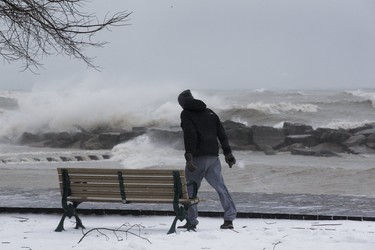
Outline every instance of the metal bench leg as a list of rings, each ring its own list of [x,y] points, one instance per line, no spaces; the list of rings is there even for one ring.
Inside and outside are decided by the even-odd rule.
[[[82,222],[77,213],[76,212],[74,216],[76,220],[76,225],[75,229],[79,229],[80,228],[85,229],[84,224],[83,226]]]
[[[73,202],[72,206],[71,204],[70,207],[70,215],[69,219],[70,218],[73,216],[75,217],[76,223],[75,229],[79,229],[80,228],[85,229],[85,228],[82,223],[81,219],[79,217],[76,209],[80,203],[78,202]]]
[[[173,171],[174,187],[174,194],[173,207],[174,211],[176,214],[176,216],[174,220],[168,233],[168,234],[175,233],[176,233],[176,226],[177,220],[181,221],[185,220],[187,221],[188,231],[193,230],[195,231],[188,218],[188,212],[187,214],[188,208],[191,206],[188,204],[184,204],[183,206],[179,206],[179,199],[182,195],[182,185],[180,175],[178,171]],[[189,182],[188,185],[193,185],[193,197],[196,197],[197,191],[197,186],[195,182]]]
[[[174,220],[167,234],[177,233],[176,232],[176,224],[178,220],[178,219],[177,215],[174,219]]]
[[[177,210],[175,206],[175,211],[176,215],[172,224],[170,228],[170,229],[167,234],[177,233],[176,232],[176,224],[179,219],[181,221],[186,220],[187,222],[188,227],[187,229],[188,231],[193,230],[195,231],[190,223],[189,218],[188,220],[187,211],[188,207],[189,206],[185,205],[183,206],[178,207],[178,209]]]
[[[55,230],[56,232],[60,232],[64,230],[64,222],[66,217],[71,218],[74,216],[75,217],[76,223],[75,229],[79,229],[80,228],[85,229],[84,225],[82,223],[81,219],[80,219],[76,210],[76,209],[79,204],[80,203],[74,202],[72,203],[74,204],[67,204],[67,203],[63,205],[64,209],[64,213],[60,221],[58,226]]]
[[[61,232],[65,230],[64,227],[64,223],[66,216],[65,212],[62,216],[62,217],[56,229],[55,228],[55,232]]]

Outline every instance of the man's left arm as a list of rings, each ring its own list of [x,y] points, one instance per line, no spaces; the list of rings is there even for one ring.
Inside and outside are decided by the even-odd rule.
[[[226,163],[228,164],[230,168],[236,163],[236,161],[232,153],[232,151],[229,144],[229,141],[224,128],[219,118],[218,117],[217,128],[218,138],[221,144],[225,158]]]

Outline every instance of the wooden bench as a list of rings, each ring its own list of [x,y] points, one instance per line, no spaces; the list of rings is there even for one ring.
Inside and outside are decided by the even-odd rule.
[[[84,227],[76,209],[81,202],[118,202],[126,204],[129,203],[168,203],[173,204],[173,209],[176,215],[168,233],[175,233],[177,220],[181,221],[186,220],[188,225],[190,225],[187,215],[187,210],[190,206],[199,202],[199,200],[196,196],[196,184],[186,182],[184,170],[139,169],[109,169],[87,168],[57,168],[61,193],[62,197],[62,206],[64,210],[61,220],[55,231],[60,232],[64,230],[64,221],[66,217],[70,218],[74,216],[76,220],[76,229]],[[189,198],[187,191],[187,186],[191,184],[194,186],[194,193],[193,198]]]

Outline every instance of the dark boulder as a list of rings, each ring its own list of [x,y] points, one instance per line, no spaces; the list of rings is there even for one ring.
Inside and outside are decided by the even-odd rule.
[[[313,128],[312,126],[299,123],[292,123],[286,122],[283,124],[283,128],[284,130],[286,135],[295,135],[310,134],[313,132]]]
[[[278,151],[283,152],[290,152],[294,149],[306,149],[306,147],[301,143],[296,143],[288,145],[278,148]]]
[[[65,148],[70,146],[70,145],[74,143],[74,138],[70,133],[66,132],[62,132],[58,133],[47,133],[43,134],[44,138],[46,139],[45,146],[53,148]]]
[[[299,143],[306,147],[312,147],[319,144],[319,140],[314,136],[310,134],[301,134],[297,135],[290,135],[286,136],[285,141],[285,145],[290,145],[294,144]]]
[[[97,150],[102,149],[103,145],[100,143],[99,139],[99,135],[94,135],[92,138],[82,143],[81,146],[82,149],[93,150]]]
[[[355,135],[361,134],[366,136],[370,136],[371,134],[375,134],[375,128],[369,128],[371,129],[362,130],[354,134],[357,134]]]
[[[341,156],[333,152],[326,150],[322,150],[304,149],[292,149],[291,154],[296,155],[310,156],[327,157],[339,157]]]
[[[102,149],[111,149],[116,145],[119,143],[120,133],[117,133],[113,132],[111,133],[103,133],[98,136],[98,142],[102,145]]]
[[[339,143],[343,142],[348,139],[351,135],[350,133],[342,129],[337,129],[339,130],[334,129],[324,128],[319,128],[313,132],[313,135],[317,137],[318,138],[320,142],[334,142]]]
[[[83,142],[88,140],[92,138],[95,135],[87,132],[78,132],[73,135],[73,139],[75,142],[80,141],[78,142]]]
[[[139,136],[147,132],[147,129],[144,127],[135,127],[131,130],[133,131],[124,131],[120,133],[119,139],[119,143],[121,143],[134,139],[134,138]]]
[[[348,151],[353,154],[375,154],[375,149],[368,147],[365,145],[359,146],[361,145],[354,145],[356,146],[352,146],[348,148]]]
[[[345,151],[345,149],[341,144],[337,143],[322,143],[320,144],[315,146],[310,149],[317,152],[327,152],[344,153]]]
[[[366,137],[366,143],[374,143],[375,141],[375,133],[371,134]]]
[[[359,134],[351,136],[341,144],[346,145],[344,146],[348,147],[364,144],[366,141],[366,136],[362,134]]]
[[[268,148],[270,147],[274,149],[284,144],[285,136],[284,130],[266,126],[252,126],[253,138],[253,142],[257,147],[259,150],[263,150]]]
[[[18,139],[18,143],[22,145],[30,145],[34,144],[38,142],[44,142],[46,140],[43,136],[39,134],[35,134],[27,132],[24,132]]]
[[[350,132],[348,133],[354,134],[364,130],[368,130],[373,128],[373,125],[369,124],[365,124],[365,125],[358,127],[347,130]]]
[[[236,122],[229,120],[225,120],[227,121],[222,122],[222,124],[226,131],[227,130],[231,130],[241,128],[243,128],[247,126],[242,123]]]
[[[153,142],[168,146],[176,149],[180,150],[184,149],[183,138],[183,134],[182,130],[174,131],[170,130],[152,129],[148,132],[148,134]]]
[[[97,135],[93,134],[89,133],[90,132],[82,131],[84,132],[79,132],[73,135],[73,142],[70,147],[73,148],[81,149],[85,149],[84,143],[92,139],[92,138]]]
[[[74,139],[72,135],[70,133],[66,132],[55,133],[51,132],[40,134],[34,134],[26,132],[24,132],[20,137],[17,142],[22,145],[27,145],[37,147],[65,148],[69,147],[74,143]]]
[[[238,123],[231,121],[226,121],[222,123],[226,133],[229,141],[232,146],[236,148],[241,148],[242,146],[246,146],[252,144],[253,142],[252,137],[252,129],[248,127],[247,128],[244,124]]]

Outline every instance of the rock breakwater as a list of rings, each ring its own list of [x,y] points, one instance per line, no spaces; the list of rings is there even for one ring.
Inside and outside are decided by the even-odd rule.
[[[231,121],[224,121],[223,125],[226,131],[231,145],[234,150],[243,150],[262,151],[266,154],[275,154],[288,151],[292,154],[329,157],[330,156],[339,156],[340,153],[359,154],[375,154],[375,124],[367,124],[360,127],[349,129],[341,129],[319,128],[315,129],[309,125],[297,123],[284,123],[283,128],[277,128],[266,126],[246,126],[243,124]],[[169,129],[161,129],[142,127],[136,127],[131,130],[117,130],[87,131],[83,130],[75,133],[64,132],[54,133],[41,133],[37,134],[25,132],[18,138],[17,143],[21,145],[25,145],[37,147],[68,148],[84,149],[88,150],[111,149],[116,145],[133,139],[141,135],[148,135],[153,141],[163,144],[167,144],[176,149],[183,149],[183,137],[182,132],[179,128]]]

